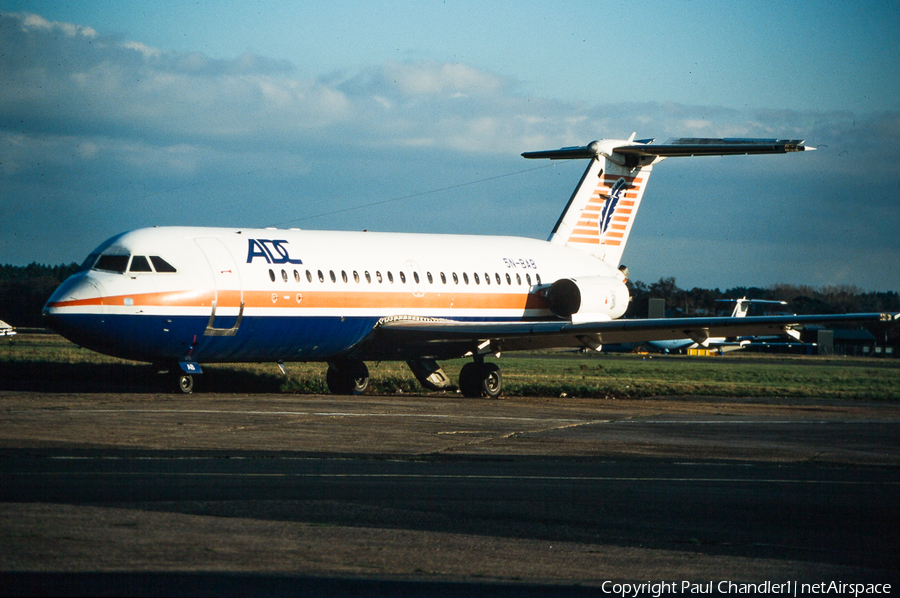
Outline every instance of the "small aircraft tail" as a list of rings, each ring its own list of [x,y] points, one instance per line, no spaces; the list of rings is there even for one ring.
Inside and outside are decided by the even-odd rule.
[[[774,300],[750,299],[746,297],[736,299],[725,299],[715,300],[718,302],[725,302],[729,303],[734,302],[735,306],[730,317],[742,318],[747,316],[750,310],[752,304],[782,305],[783,306],[788,304],[784,301]]]
[[[652,139],[634,141],[633,135],[627,140],[609,140],[595,141],[585,146],[522,153],[523,157],[531,159],[590,159],[588,166],[549,238],[552,243],[574,247],[593,255],[615,267],[619,265],[653,166],[667,157],[782,153],[815,149],[802,145],[802,140],[754,139],[723,139],[691,138],[671,139],[662,144],[654,144]]]

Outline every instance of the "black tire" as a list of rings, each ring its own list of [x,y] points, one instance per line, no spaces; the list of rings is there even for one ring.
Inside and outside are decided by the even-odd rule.
[[[365,364],[360,361],[356,361],[337,364],[330,364],[326,373],[326,382],[330,392],[333,394],[344,395],[356,395],[364,393],[368,386],[369,380],[368,370]]]
[[[465,397],[472,398],[486,397],[491,398],[497,398],[502,392],[502,378],[499,367],[493,363],[483,363],[471,362],[464,365],[460,372],[459,379],[459,389]]]
[[[502,378],[499,367],[494,363],[483,363],[481,370],[481,388],[484,395],[489,398],[497,398],[501,394],[502,388]]]
[[[459,388],[462,394],[468,398],[477,398],[481,397],[480,377],[478,363],[470,362],[464,365],[461,370],[459,376]]]

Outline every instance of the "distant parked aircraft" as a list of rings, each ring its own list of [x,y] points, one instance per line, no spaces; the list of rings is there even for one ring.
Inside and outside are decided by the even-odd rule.
[[[12,336],[16,334],[15,329],[4,321],[0,320],[0,336]]]
[[[369,383],[366,361],[405,360],[424,387],[440,390],[453,387],[437,360],[471,356],[459,375],[458,387],[465,396],[499,396],[503,383],[498,365],[483,358],[507,351],[552,348],[599,348],[601,344],[688,338],[700,343],[711,337],[776,334],[803,322],[876,320],[881,314],[621,320],[630,299],[620,262],[653,166],[668,157],[783,153],[810,150],[801,140],[757,139],[676,139],[660,144],[629,140],[602,140],[578,147],[522,154],[525,158],[586,159],[588,167],[547,241],[516,237],[195,227],[146,228],[116,235],[94,249],[79,272],[60,285],[43,310],[50,327],[79,345],[114,356],[153,363],[176,373],[177,389],[190,393],[202,363],[327,361],[327,384],[334,393],[361,393]]]
[[[757,337],[753,336],[746,336],[742,337],[719,337],[696,340],[691,338],[651,341],[647,344],[666,353],[702,348],[724,353],[745,348]],[[786,305],[786,301],[758,300],[745,298],[720,300],[724,302],[735,302],[735,306],[731,316],[736,319],[746,317],[752,304],[771,304]],[[784,334],[795,339],[799,338],[799,332],[791,328],[785,328]]]

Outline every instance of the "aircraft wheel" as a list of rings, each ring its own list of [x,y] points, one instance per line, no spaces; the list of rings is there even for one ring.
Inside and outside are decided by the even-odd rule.
[[[499,367],[493,363],[484,363],[470,362],[463,366],[460,372],[459,381],[459,387],[463,395],[469,398],[477,398],[485,396],[489,398],[495,398],[499,396],[502,390],[502,378]]]
[[[176,391],[185,394],[191,394],[193,390],[194,382],[192,376],[187,374],[184,374],[176,376]]]
[[[330,363],[326,375],[326,382],[331,394],[348,395],[355,395],[362,394],[368,386],[369,380],[369,373],[365,364],[360,361],[358,361],[335,364]]]
[[[481,386],[483,394],[489,398],[496,398],[500,395],[502,388],[502,378],[499,367],[493,363],[483,363],[481,370]]]
[[[459,389],[465,397],[472,398],[476,398],[481,396],[481,392],[478,377],[478,364],[471,362],[465,364],[462,368],[459,375]]]

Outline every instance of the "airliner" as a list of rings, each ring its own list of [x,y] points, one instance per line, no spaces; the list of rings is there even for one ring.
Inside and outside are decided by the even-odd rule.
[[[629,305],[628,270],[620,262],[653,167],[668,157],[790,153],[812,150],[800,140],[675,138],[656,145],[653,139],[635,140],[633,133],[628,140],[599,140],[583,146],[524,153],[526,159],[587,159],[587,167],[547,241],[521,237],[204,227],[154,227],[125,232],[108,239],[91,252],[80,269],[54,292],[42,310],[51,328],[78,345],[115,357],[151,363],[170,375],[175,392],[190,393],[203,364],[245,362],[300,362],[327,362],[326,381],[331,393],[359,394],[370,381],[366,361],[405,360],[420,383],[429,390],[457,389],[467,397],[497,397],[503,389],[499,366],[484,357],[510,351],[549,349],[599,349],[605,343],[781,333],[794,325],[827,321],[865,321],[888,317],[877,314],[732,318],[621,319]],[[437,361],[469,357],[455,387]]]

